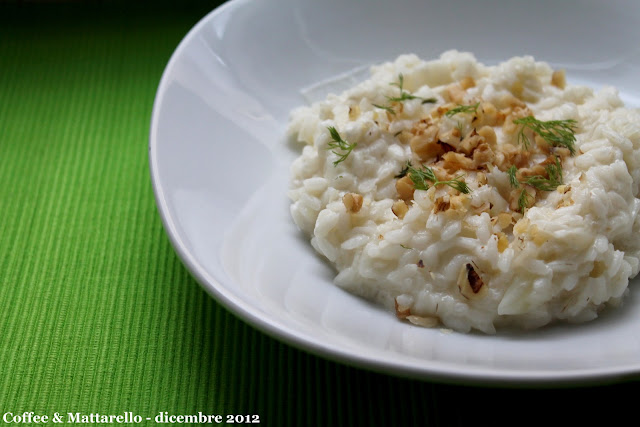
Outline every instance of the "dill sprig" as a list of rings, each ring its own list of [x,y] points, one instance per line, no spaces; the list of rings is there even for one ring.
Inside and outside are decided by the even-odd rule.
[[[550,144],[554,146],[560,146],[565,147],[570,150],[571,155],[575,155],[575,128],[577,123],[574,119],[559,120],[541,121],[531,116],[513,120],[514,124],[522,125],[518,134],[518,142],[521,143],[528,149],[532,143],[529,138],[525,133],[525,129],[530,129],[541,137]]]
[[[328,148],[326,149],[332,150],[333,153],[339,156],[337,160],[332,163],[335,166],[344,161],[355,147],[358,143],[349,143],[343,139],[338,132],[335,127],[328,127],[332,140],[332,141],[328,143]],[[339,150],[343,152],[337,151]]]
[[[525,188],[523,188],[519,196],[518,201],[519,212],[523,213],[527,209],[529,205],[529,201],[533,198],[535,197],[530,194],[529,194]]]
[[[385,106],[377,104],[372,104],[374,107],[382,109],[393,115],[397,114],[396,113],[394,109],[390,106]]]
[[[434,172],[431,168],[422,166],[422,169],[416,169],[409,165],[408,166],[408,174],[414,185],[414,188],[420,190],[427,190],[429,187],[428,181],[430,181],[434,187],[441,184],[447,185],[465,194],[469,194],[471,191],[465,182],[460,179],[462,175],[457,177],[452,180],[442,181],[438,180]]]
[[[416,96],[404,91],[402,91],[400,96],[398,97],[386,97],[389,102],[401,102],[407,100],[417,99],[420,98]]]
[[[398,80],[399,81],[390,83],[391,86],[395,86],[399,88],[401,92],[403,91],[404,79],[404,77],[402,73],[399,73],[398,76]]]
[[[401,72],[398,76],[398,81],[390,83],[390,85],[398,87],[400,91],[400,95],[397,97],[392,97],[386,96],[387,101],[391,103],[394,102],[402,102],[407,100],[420,99],[422,100],[422,104],[429,103],[434,103],[438,101],[434,98],[423,98],[412,94],[404,90],[404,77]],[[386,105],[373,104],[373,106],[381,109],[385,110],[391,114],[395,115],[396,113],[392,106]]]
[[[412,99],[417,99],[418,97],[407,92],[403,89],[404,83],[404,77],[402,73],[399,73],[398,77],[398,81],[390,83],[391,86],[395,86],[399,88],[401,94],[400,97],[386,97],[390,101],[395,101],[399,102]]]
[[[406,176],[410,169],[412,165],[410,161],[407,161],[404,167],[403,168],[394,178],[398,179],[403,177]]]
[[[515,165],[513,165],[507,170],[511,187],[518,188],[522,185],[528,185],[540,191],[553,191],[560,185],[563,183],[563,177],[561,165],[559,158],[556,155],[554,164],[549,164],[544,167],[548,177],[540,175],[531,176],[523,181],[519,181],[516,176],[517,169]],[[519,211],[522,212],[529,206],[529,202],[533,196],[528,193],[524,187],[519,196],[518,201]]]
[[[516,177],[517,169],[515,165],[512,165],[507,171],[507,172],[509,176],[509,180],[512,187],[516,188],[520,187],[520,184]]]
[[[478,103],[470,105],[460,105],[447,111],[444,116],[451,117],[456,114],[465,113],[475,113],[480,103],[478,101]]]
[[[524,183],[530,185],[535,188],[542,191],[552,191],[562,184],[563,179],[561,165],[557,156],[554,164],[549,164],[544,167],[549,178],[539,175],[528,177]]]

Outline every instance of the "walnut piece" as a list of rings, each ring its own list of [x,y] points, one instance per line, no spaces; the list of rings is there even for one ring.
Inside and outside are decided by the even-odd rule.
[[[363,202],[363,196],[359,194],[355,193],[346,193],[342,199],[343,203],[349,213],[355,213],[359,212],[362,206]]]
[[[399,219],[403,219],[409,208],[405,201],[403,200],[397,200],[392,206],[392,211]]]
[[[552,73],[551,80],[551,84],[561,89],[564,89],[566,85],[566,79],[565,70],[561,69],[562,70],[556,70]]]
[[[467,273],[467,277],[468,281],[473,293],[477,294],[480,290],[484,284],[482,279],[477,273],[471,263],[466,264]]]
[[[413,181],[411,179],[407,174],[405,176],[397,180],[395,185],[397,191],[400,198],[406,201],[413,199],[413,195],[415,190]]]

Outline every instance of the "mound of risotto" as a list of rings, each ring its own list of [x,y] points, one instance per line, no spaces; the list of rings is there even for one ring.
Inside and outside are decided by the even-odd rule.
[[[402,55],[392,62],[373,67],[370,79],[336,96],[292,111],[289,134],[305,146],[291,167],[291,213],[297,226],[310,236],[312,246],[338,269],[335,282],[344,289],[387,306],[400,319],[422,326],[440,326],[464,332],[474,329],[490,334],[503,327],[536,328],[557,320],[582,322],[594,319],[603,308],[620,304],[639,268],[640,112],[625,108],[613,87],[596,92],[586,87],[567,85],[564,72],[529,57],[517,57],[495,66],[484,66],[468,53],[448,51],[437,60],[426,62],[413,55]]]

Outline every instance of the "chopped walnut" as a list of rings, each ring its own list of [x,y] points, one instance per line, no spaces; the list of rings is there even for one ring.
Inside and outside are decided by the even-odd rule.
[[[441,132],[438,136],[438,140],[442,142],[446,143],[454,147],[454,148],[459,146],[461,134],[459,128],[455,128],[443,133]]]
[[[475,214],[479,214],[483,212],[485,212],[489,213],[491,208],[491,204],[489,202],[485,202],[478,206],[473,206],[473,210]]]
[[[531,152],[527,150],[524,151],[513,145],[506,144],[501,147],[501,151],[503,158],[503,162],[497,164],[500,170],[507,170],[511,165],[515,165],[518,168],[522,168],[528,165],[531,156]]]
[[[511,85],[510,90],[517,98],[522,98],[522,96],[524,89],[523,83],[519,80],[515,80]]]
[[[492,221],[501,253],[510,245],[504,232],[513,226],[517,219],[522,218],[525,209],[534,205],[539,193],[544,192],[524,183],[529,177],[538,176],[549,179],[548,165],[554,165],[572,154],[567,148],[553,146],[528,127],[515,124],[514,120],[534,115],[532,111],[518,96],[526,97],[528,89],[520,82],[516,82],[510,87],[511,93],[492,98],[492,103],[478,98],[472,100],[479,103],[471,117],[471,123],[464,121],[452,128],[452,121],[442,117],[449,111],[461,105],[469,104],[471,97],[465,91],[477,84],[472,77],[465,77],[460,82],[451,84],[445,88],[443,95],[447,103],[434,108],[427,117],[414,123],[410,131],[400,131],[393,136],[408,144],[412,154],[412,162],[431,168],[435,176],[431,181],[448,184],[463,177],[474,179],[478,187],[488,184],[487,174],[495,167],[505,173],[512,167],[516,168],[516,179],[521,185],[515,188],[500,185],[497,190],[508,202],[509,212],[498,213],[492,203],[483,199],[471,206],[470,197],[462,197],[461,191],[454,185],[442,185],[436,192],[432,191],[428,195],[434,203],[433,213],[444,212],[448,215],[456,215],[461,212],[467,213],[471,208],[475,214],[486,212],[493,216]],[[393,203],[392,210],[396,217],[403,219],[409,208],[409,201],[413,199],[415,188],[410,176],[406,175],[395,182],[400,200]],[[559,208],[573,203],[570,196],[565,196],[558,204]],[[519,136],[522,130],[531,145],[524,147]]]
[[[488,180],[486,174],[482,172],[477,172],[476,175],[476,182],[478,186],[486,185],[488,182]]]
[[[495,155],[492,149],[489,144],[482,142],[484,143],[480,143],[473,153],[473,162],[474,168],[480,168],[486,165],[490,164],[494,164],[495,160]],[[486,182],[486,176],[485,179]]]
[[[606,263],[605,263],[601,261],[594,261],[594,264],[589,276],[595,278],[600,277],[607,269]]]
[[[445,170],[438,165],[434,165],[432,168],[434,174],[439,181],[445,181],[450,180],[454,178],[454,175],[450,174]]]
[[[553,153],[562,159],[563,159],[567,158],[571,156],[571,152],[568,148],[564,147],[556,147]],[[555,158],[554,160],[551,163],[555,162]]]
[[[461,170],[471,170],[475,169],[474,161],[463,154],[457,152],[451,151],[446,153],[442,156],[444,169],[448,172],[453,174]]]
[[[349,119],[353,121],[357,119],[359,116],[361,111],[359,105],[356,104],[349,107]]]
[[[505,113],[498,110],[495,105],[490,102],[482,102],[479,107],[476,111],[476,116],[472,122],[472,125],[477,128],[480,128],[486,126],[499,126],[503,124],[505,120]]]
[[[513,95],[509,93],[504,95],[496,102],[496,106],[501,109],[506,108],[512,108],[519,107],[523,108],[527,106],[523,101],[517,98]]]
[[[514,233],[520,234],[524,234],[528,229],[530,225],[530,223],[529,219],[525,218],[524,218],[520,220],[514,225],[514,230],[513,228]]]
[[[497,232],[498,239],[497,246],[499,253],[503,253],[508,247],[509,246],[509,242],[507,237],[504,233],[500,232],[498,234]]]
[[[534,140],[536,144],[536,147],[544,153],[550,153],[553,147],[553,145],[552,145],[543,138],[538,135],[535,135]]]
[[[503,230],[507,228],[511,225],[513,224],[513,217],[510,213],[504,212],[502,212],[497,215],[496,220],[497,225]]]
[[[512,189],[509,194],[509,206],[512,211],[520,211],[520,204],[519,202],[522,190],[526,191],[527,195],[524,199],[524,207],[527,208],[531,207],[535,202],[537,193],[535,188],[527,185],[522,189]]]
[[[556,70],[552,73],[551,80],[551,84],[561,89],[564,89],[566,85],[566,79],[565,70],[561,69],[562,70]]]
[[[466,264],[467,273],[467,277],[468,281],[473,293],[477,294],[480,290],[484,284],[483,280],[481,278],[475,270],[472,263]]]
[[[355,193],[346,193],[342,199],[343,203],[349,213],[355,213],[359,212],[362,206],[363,202],[363,196],[359,194]]]
[[[460,292],[466,299],[479,298],[487,293],[483,292],[486,288],[483,280],[477,272],[474,266],[475,265],[472,261],[471,263],[463,264],[460,269],[457,280],[457,285]]]
[[[404,104],[401,102],[391,102],[390,105],[394,112],[395,112],[395,116],[388,111],[386,111],[389,121],[392,121],[396,115],[403,113],[404,109]]]
[[[494,147],[496,145],[497,141],[497,137],[495,131],[492,126],[484,125],[486,126],[481,127],[477,132],[480,136],[484,138],[485,142],[487,142],[490,146]]]
[[[449,209],[449,200],[445,200],[444,198],[440,197],[439,197],[434,201],[433,208],[433,213],[443,212]]]
[[[471,203],[470,197],[465,194],[461,194],[457,195],[449,197],[449,204],[448,209],[461,213],[468,211]]]
[[[470,76],[465,76],[459,83],[460,87],[464,90],[471,88],[476,86],[475,80]]]
[[[405,319],[412,314],[409,306],[406,306],[399,304],[397,298],[394,299],[394,300],[396,315],[399,319]]]
[[[455,103],[448,103],[438,107],[432,111],[431,116],[434,118],[438,118],[443,116],[446,112],[455,107]]]
[[[465,136],[462,140],[459,145],[459,150],[465,154],[470,155],[473,151],[480,143],[484,142],[484,138],[477,133],[474,128],[467,136]]]
[[[410,143],[411,149],[418,157],[423,162],[436,157],[444,153],[444,149],[438,142],[438,132],[439,130],[437,126],[431,126],[423,132],[411,138]]]
[[[432,124],[431,120],[427,118],[428,119],[423,119],[415,123],[414,124],[410,131],[413,135],[420,135],[424,133],[428,128],[432,126]]]
[[[513,123],[514,120],[522,118],[533,115],[533,112],[527,107],[523,103],[523,106],[519,106],[514,108],[510,114],[506,116],[505,120],[502,126],[503,133],[507,135],[511,135],[515,134],[520,129],[520,125]],[[526,131],[532,134],[532,131],[528,130]]]
[[[410,141],[413,137],[412,133],[406,130],[402,130],[404,131],[401,131],[395,135],[398,140],[403,143],[409,143]]]
[[[569,185],[561,185],[557,187],[556,191],[557,191],[562,194],[562,198],[557,204],[556,208],[558,208],[570,206],[574,204],[574,201],[571,196],[571,186]]]
[[[565,149],[561,147],[556,151],[559,153],[556,157],[555,153],[554,155],[549,155],[545,160],[540,163],[540,165],[544,166],[548,165],[552,165],[556,163],[556,158],[559,157],[561,161],[562,160],[563,160],[562,150],[564,150]]]
[[[454,147],[451,145],[441,141],[438,141],[438,143],[442,148],[444,153],[451,151],[456,151],[455,147]]]
[[[433,211],[435,213],[439,212],[443,212],[449,209],[450,205],[449,201],[445,200],[441,197],[440,197],[435,200]]]
[[[403,219],[409,208],[405,201],[403,200],[397,200],[392,206],[392,211],[399,219]]]
[[[545,168],[542,164],[535,164],[528,168],[523,168],[519,169],[516,175],[519,179],[527,178],[533,176],[539,175],[548,178],[547,170]]]
[[[457,104],[462,104],[464,100],[464,97],[466,93],[464,89],[458,84],[454,84],[447,87],[446,93],[450,101]]]
[[[413,181],[411,179],[408,175],[404,176],[396,181],[396,189],[400,198],[406,201],[413,199],[413,195],[415,190]]]
[[[558,202],[556,206],[557,209],[570,206],[574,204],[574,202],[572,198],[570,197],[563,197],[563,199]]]
[[[548,239],[543,232],[541,232],[537,225],[533,224],[529,229],[529,234],[532,240],[536,246],[540,246],[548,240]]]

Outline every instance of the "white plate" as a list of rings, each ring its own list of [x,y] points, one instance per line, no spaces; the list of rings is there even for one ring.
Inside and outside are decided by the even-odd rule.
[[[515,55],[529,54],[567,70],[570,83],[584,83],[597,88],[607,83],[618,87],[629,106],[640,107],[640,87],[637,83],[640,60],[637,45],[640,11],[635,1],[543,1],[395,1],[233,0],[209,14],[183,39],[167,66],[157,92],[150,131],[150,164],[156,199],[167,232],[179,256],[196,278],[216,299],[257,328],[298,347],[332,359],[380,371],[426,379],[485,384],[553,384],[619,380],[640,373],[640,295],[634,291],[624,306],[588,324],[555,326],[531,333],[486,335],[449,333],[436,329],[422,329],[396,320],[394,315],[344,292],[332,284],[333,270],[318,257],[290,219],[287,196],[289,165],[299,152],[284,141],[289,110],[311,97],[323,97],[333,81],[335,87],[349,79],[334,79],[344,73],[356,77],[371,64],[391,60],[401,53],[415,53],[427,60],[451,48],[473,52],[480,61],[491,65]]]

